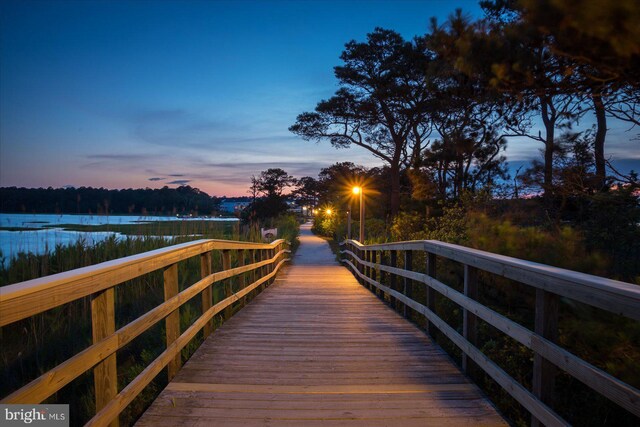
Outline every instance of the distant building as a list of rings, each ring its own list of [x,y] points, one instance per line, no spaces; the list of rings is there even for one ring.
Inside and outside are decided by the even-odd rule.
[[[289,211],[292,212],[298,213],[302,213],[302,207],[297,205],[296,201],[292,200],[287,200],[286,202],[288,206]]]
[[[220,211],[226,213],[237,213],[241,211],[248,206],[251,202],[246,200],[228,199],[222,199],[220,203]]]

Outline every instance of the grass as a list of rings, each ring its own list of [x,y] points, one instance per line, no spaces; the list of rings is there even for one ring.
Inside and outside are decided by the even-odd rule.
[[[43,228],[61,228],[68,231],[99,232],[116,232],[124,235],[135,236],[188,236],[190,235],[217,236],[221,234],[232,237],[239,234],[239,223],[236,221],[219,221],[193,220],[185,221],[177,220],[173,221],[144,222],[133,224],[105,224],[101,225],[71,224],[61,224],[53,226],[46,226]]]

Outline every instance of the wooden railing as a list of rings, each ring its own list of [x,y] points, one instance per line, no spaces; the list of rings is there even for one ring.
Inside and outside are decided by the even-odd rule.
[[[594,276],[437,241],[414,241],[369,245],[365,246],[355,240],[346,240],[341,244],[343,261],[363,284],[378,292],[382,291],[394,304],[401,303],[406,316],[408,307],[426,317],[428,333],[433,336],[437,329],[462,351],[462,369],[467,372],[480,368],[532,414],[532,425],[542,424],[549,426],[569,424],[547,404],[553,394],[556,366],[640,418],[640,391],[576,356],[557,344],[559,297],[563,297],[640,321],[640,286]],[[478,270],[517,281],[535,288],[535,327],[532,331],[478,302]],[[482,320],[534,352],[532,387],[531,391],[509,375],[477,347],[477,318]],[[436,261],[440,256],[464,265],[464,291],[460,292],[436,279]],[[436,291],[463,309],[462,330],[461,334],[436,314],[435,303]],[[424,252],[426,261],[423,272],[415,271],[413,264],[413,252]],[[426,294],[425,305],[413,299],[414,283],[426,285],[423,290]],[[398,268],[398,253],[403,254],[403,268]]]
[[[96,414],[86,425],[117,425],[120,412],[167,366],[169,381],[181,367],[181,350],[203,329],[205,338],[212,332],[214,315],[223,312],[225,320],[231,316],[232,304],[269,283],[287,259],[286,241],[279,240],[266,244],[218,240],[198,240],[16,284],[0,288],[0,327],[10,324],[84,297],[91,296],[91,316],[93,344],[69,359],[4,398],[1,403],[40,403],[82,374],[93,368],[96,400]],[[114,290],[120,283],[163,269],[164,289],[164,302],[116,331]],[[118,393],[116,352],[164,318],[167,348]],[[196,256],[200,257],[201,279],[180,292],[178,286],[178,263]],[[202,315],[181,334],[179,308],[200,293],[202,300]],[[213,284],[224,280],[224,299],[213,304]],[[234,293],[229,279],[240,276],[249,278],[242,289]],[[212,272],[212,251],[221,251],[222,271]],[[237,257],[239,266],[231,268],[231,255],[234,250],[243,256]],[[242,266],[244,260],[250,260],[248,264]]]

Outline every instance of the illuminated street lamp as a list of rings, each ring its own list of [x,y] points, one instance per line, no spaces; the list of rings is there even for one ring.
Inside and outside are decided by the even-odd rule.
[[[330,216],[332,213],[332,209],[328,208],[327,210],[326,208],[326,214]]]
[[[353,195],[359,195],[360,213],[360,232],[359,241],[364,244],[364,227],[365,211],[365,207],[363,198],[364,188],[357,186],[352,188]]]

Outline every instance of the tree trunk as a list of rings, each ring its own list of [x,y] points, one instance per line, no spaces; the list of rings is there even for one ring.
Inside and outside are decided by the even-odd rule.
[[[391,164],[390,167],[391,189],[391,198],[390,200],[391,216],[395,217],[399,211],[400,205],[400,168],[399,164]]]
[[[599,93],[593,93],[592,96],[597,123],[596,133],[594,143],[594,152],[596,175],[595,185],[597,190],[601,191],[605,188],[606,174],[604,151],[604,145],[607,131],[605,109],[602,99],[602,95]]]
[[[416,171],[419,171],[422,163],[422,139],[419,131],[415,125],[413,128],[414,140],[414,144],[411,156],[410,167]]]
[[[439,161],[438,178],[438,189],[440,197],[443,201],[446,199],[447,175],[448,169],[448,164],[445,160]]]
[[[456,157],[457,157],[456,162],[456,167],[455,192],[454,197],[460,197],[463,191],[464,175],[463,169],[464,165],[463,155],[459,152]]]
[[[540,98],[542,120],[545,127],[545,134],[544,167],[543,189],[544,193],[544,199],[549,207],[553,198],[553,162],[555,131],[555,123],[556,119],[555,112],[547,98]]]

